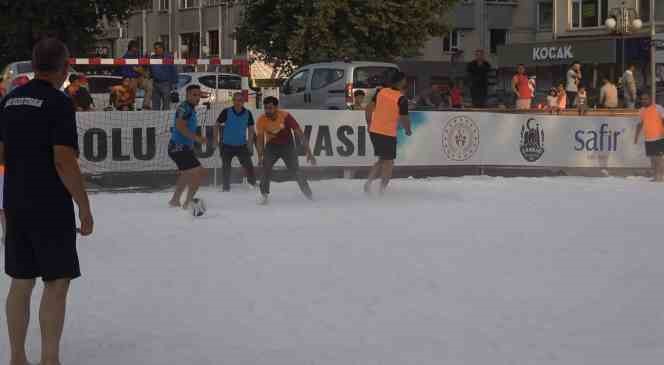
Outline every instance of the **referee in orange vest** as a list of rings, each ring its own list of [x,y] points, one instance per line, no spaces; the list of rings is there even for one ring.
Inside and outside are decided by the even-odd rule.
[[[634,143],[637,144],[642,130],[645,141],[646,154],[651,160],[652,167],[654,170],[654,181],[659,182],[664,182],[664,107],[655,103],[649,94],[645,93],[641,96],[640,122],[637,126],[637,129],[635,134]]]
[[[411,122],[408,113],[408,101],[402,92],[406,85],[405,73],[398,72],[389,75],[388,86],[377,92],[372,102],[367,108],[367,121],[369,125],[370,137],[374,148],[375,154],[379,159],[372,168],[363,190],[368,194],[372,194],[372,182],[380,175],[381,179],[380,194],[382,195],[387,187],[391,178],[395,159],[397,154],[397,134],[399,123],[404,127],[407,136],[411,136]]]

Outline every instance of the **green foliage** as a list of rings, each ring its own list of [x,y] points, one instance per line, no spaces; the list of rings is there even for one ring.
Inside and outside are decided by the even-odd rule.
[[[371,60],[392,61],[400,57],[407,57],[416,55],[430,37],[442,35],[447,29],[446,15],[457,0],[253,0],[241,0],[244,7],[244,16],[239,31],[241,45],[257,52],[262,59],[279,67],[287,67],[293,64],[300,65],[327,60],[339,60],[346,57],[358,60]]]
[[[73,55],[81,55],[94,41],[94,36],[100,32],[99,23],[100,19],[122,20],[127,18],[132,10],[145,5],[150,0],[67,0],[63,1],[45,0],[0,0],[0,65],[19,60],[30,60],[32,47],[37,41],[45,36],[54,36],[66,42]]]

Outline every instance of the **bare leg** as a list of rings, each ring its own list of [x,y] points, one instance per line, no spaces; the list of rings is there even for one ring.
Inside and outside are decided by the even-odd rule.
[[[189,181],[189,175],[183,172],[178,172],[178,177],[176,183],[176,188],[172,198],[169,202],[169,206],[174,207],[180,207],[181,205],[180,200],[183,193]]]
[[[200,186],[202,182],[207,176],[207,171],[202,167],[197,167],[197,168],[187,171],[188,174],[190,174],[190,181],[188,185],[188,189],[186,199],[183,208],[187,208],[192,201]]]
[[[653,171],[653,176],[652,181],[657,181],[658,173],[658,167],[657,158],[656,156],[652,156],[651,158],[650,156],[651,163],[651,167]]]
[[[25,350],[26,337],[30,318],[30,304],[31,296],[35,283],[34,279],[27,280],[17,279],[12,279],[11,285],[6,304],[6,311],[10,346],[11,350],[10,365],[27,365],[27,358]]]
[[[373,182],[378,176],[381,173],[383,165],[383,160],[378,160],[373,166],[370,171],[368,178],[364,186],[364,189],[365,193],[371,193],[371,186]]]
[[[64,326],[66,307],[66,302],[70,281],[69,279],[60,279],[50,282],[46,282],[45,285],[40,308],[40,321],[42,341],[42,353],[40,365],[60,365],[59,357],[60,351],[60,342]]]
[[[381,185],[380,192],[382,195],[389,184],[389,183],[391,179],[393,171],[394,161],[392,160],[387,160],[383,162],[383,166],[381,178]]]

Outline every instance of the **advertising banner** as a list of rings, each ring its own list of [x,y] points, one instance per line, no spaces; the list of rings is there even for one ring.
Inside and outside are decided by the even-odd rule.
[[[637,118],[592,116],[582,117],[523,114],[460,112],[412,112],[413,136],[407,137],[402,129],[399,133],[397,166],[441,166],[460,165],[625,168],[642,168],[651,166],[645,155],[642,138],[638,145],[633,143]],[[86,173],[96,174],[114,172],[173,170],[175,166],[166,153],[174,118],[172,112],[95,112],[77,114],[78,118],[81,166]],[[322,167],[355,167],[370,166],[375,160],[364,112],[352,111],[298,111],[291,112],[305,132],[309,145]],[[219,110],[198,109],[199,132],[211,139]],[[195,145],[195,151],[205,167],[214,168],[222,166],[217,147]]]

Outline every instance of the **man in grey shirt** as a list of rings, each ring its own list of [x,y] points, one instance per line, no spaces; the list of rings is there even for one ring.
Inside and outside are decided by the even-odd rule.
[[[630,109],[636,108],[637,87],[634,73],[636,69],[635,64],[630,64],[624,73],[622,78],[623,92],[625,108]]]
[[[581,64],[575,61],[572,65],[572,67],[568,70],[566,80],[566,90],[568,107],[574,106],[574,103],[582,77],[581,68]]]

